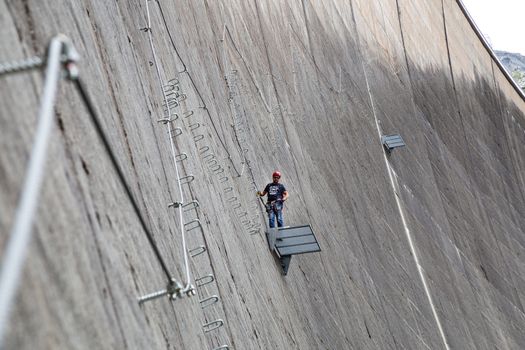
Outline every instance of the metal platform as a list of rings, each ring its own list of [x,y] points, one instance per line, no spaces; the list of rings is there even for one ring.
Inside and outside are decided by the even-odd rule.
[[[405,146],[405,142],[399,134],[394,134],[392,135],[384,135],[381,137],[381,141],[385,149],[389,154],[393,149]]]
[[[270,250],[274,251],[280,260],[284,275],[286,275],[288,270],[292,255],[316,252],[321,251],[319,244],[312,230],[310,225],[304,225],[291,227],[290,226],[274,229],[270,229],[267,233],[267,237]]]

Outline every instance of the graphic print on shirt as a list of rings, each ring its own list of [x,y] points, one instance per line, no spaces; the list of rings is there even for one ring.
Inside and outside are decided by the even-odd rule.
[[[271,183],[267,185],[265,190],[268,194],[268,201],[273,201],[278,199],[282,199],[283,194],[286,190],[283,184],[275,184]]]

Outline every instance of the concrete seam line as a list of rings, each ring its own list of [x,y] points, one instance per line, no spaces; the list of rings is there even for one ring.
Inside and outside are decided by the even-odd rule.
[[[386,165],[394,197],[396,201],[397,208],[400,216],[413,258],[417,268],[424,290],[432,311],[439,332],[446,350],[450,350],[450,348],[439,317],[437,313],[423,269],[421,265],[413,239],[405,217],[404,212],[399,196],[399,190],[396,186],[396,182],[394,179],[394,172],[389,163],[385,149],[382,150],[384,160]],[[364,62],[362,60],[362,64],[369,97],[379,137],[381,139],[382,134],[373,99]]]

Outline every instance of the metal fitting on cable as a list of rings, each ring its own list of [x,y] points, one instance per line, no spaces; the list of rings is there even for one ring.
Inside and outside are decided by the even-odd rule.
[[[157,299],[166,296],[171,300],[175,300],[184,296],[185,295],[189,297],[196,295],[195,287],[192,284],[187,291],[184,291],[183,286],[179,282],[172,278],[168,283],[165,289],[152,293],[146,295],[138,298],[138,303],[141,304],[145,302]]]
[[[190,284],[188,290],[184,290],[182,285],[176,281],[177,280],[172,279],[167,288],[167,293],[171,301],[172,300],[176,300],[176,299],[184,296],[184,294],[189,297],[196,295],[196,291],[194,286]]]
[[[186,296],[191,297],[191,296],[195,296],[197,294],[196,291],[195,287],[192,285],[191,284],[189,288],[186,292]]]
[[[57,40],[62,43],[60,62],[62,63],[66,78],[73,80],[78,78],[79,71],[76,62],[78,62],[80,58],[79,54],[68,37],[63,34],[59,34],[52,40]],[[0,75],[21,72],[41,67],[47,63],[46,59],[36,56],[16,62],[12,62],[0,64]]]
[[[178,298],[176,297],[179,297],[183,286],[174,279],[172,279],[168,284],[167,289],[167,293],[170,300],[174,300]]]
[[[64,66],[66,74],[66,78],[71,80],[75,80],[78,78],[79,72],[78,68],[77,63],[80,59],[80,55],[73,45],[71,40],[66,36],[60,33],[57,37],[62,41],[62,55],[61,60]]]

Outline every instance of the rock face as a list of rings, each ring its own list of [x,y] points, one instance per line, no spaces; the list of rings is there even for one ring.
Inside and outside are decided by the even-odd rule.
[[[518,53],[513,53],[502,51],[495,51],[496,54],[505,67],[506,68],[511,72],[516,70],[525,71],[525,56],[522,55]]]
[[[525,349],[525,198],[525,105],[478,39],[455,0],[344,1],[78,1],[50,2],[26,0],[0,2],[0,57],[6,61],[44,54],[49,39],[59,31],[69,36],[81,54],[80,73],[159,254],[154,251],[73,84],[61,81],[55,110],[56,116],[32,240],[4,343],[5,349],[213,349],[226,344],[231,349]],[[39,73],[0,76],[0,227],[2,252],[7,244],[32,145],[43,78]],[[277,168],[290,194],[284,213],[286,225],[311,224],[323,251],[294,257],[287,276],[283,276],[265,241],[266,216],[254,192],[263,188]],[[137,297],[165,288],[167,281],[158,256],[178,282],[185,282],[181,232],[184,227],[191,253],[206,252],[189,259],[193,284],[214,281],[197,288],[197,296],[137,304]],[[386,155],[380,143],[381,134],[400,134],[407,145]],[[182,222],[172,202],[184,202]],[[168,108],[172,122],[163,123]]]
[[[510,73],[518,85],[523,89],[525,89],[525,56],[518,53],[513,53],[502,51],[495,51],[498,58],[504,66],[506,70]]]

